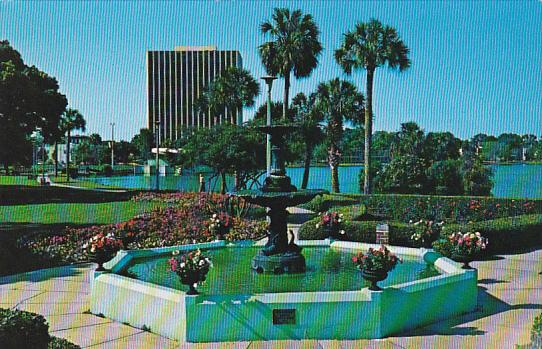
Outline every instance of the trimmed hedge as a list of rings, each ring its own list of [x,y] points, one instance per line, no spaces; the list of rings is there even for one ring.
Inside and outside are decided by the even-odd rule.
[[[462,224],[455,224],[445,225],[443,229],[443,236],[457,231],[466,232],[474,232],[479,231],[483,237],[488,238],[489,242],[486,251],[488,253],[498,253],[507,252],[515,249],[538,245],[542,244],[542,214],[532,214],[519,216],[502,218],[480,222],[473,222]]]
[[[344,240],[357,242],[374,243],[376,239],[376,226],[382,221],[368,220],[370,221],[356,220],[351,220],[347,217],[340,227],[345,231]],[[399,222],[389,222],[390,232],[389,241],[391,245],[415,247],[415,243],[410,239],[413,234],[417,232],[421,232],[422,226],[415,226]],[[304,223],[300,228],[298,235],[299,240],[315,240],[324,239],[327,237],[322,227],[316,228],[320,220],[319,216]]]
[[[358,200],[344,196],[338,195],[325,194],[317,196],[312,200],[307,203],[298,206],[318,213],[327,211],[333,207],[338,207],[354,205],[360,202]]]
[[[542,244],[542,214],[534,214],[502,218],[480,222],[475,222],[463,224],[453,224],[443,225],[442,238],[456,231],[467,232],[474,232],[478,231],[490,241],[484,254],[491,254],[509,252],[519,248],[523,248]],[[376,226],[380,221],[350,221],[347,217],[343,227],[345,231],[345,240],[359,242],[374,243],[376,239]],[[395,221],[389,222],[390,230],[390,245],[417,247],[410,237],[416,232],[421,232],[422,227]],[[326,237],[322,228],[316,228],[316,224],[320,222],[318,217],[304,223],[300,228],[298,236],[301,240],[323,239]]]
[[[51,338],[48,333],[48,324],[43,316],[34,313],[18,310],[4,309],[0,308],[0,348],[7,349],[34,348],[32,349],[47,349],[49,343]]]
[[[323,212],[331,209],[350,205],[359,204],[366,206],[368,213],[376,216],[385,217],[391,221],[409,222],[411,220],[427,219],[444,220],[463,223],[471,221],[481,221],[528,214],[542,213],[542,200],[498,198],[491,197],[439,196],[409,195],[391,195],[375,194],[371,195],[355,194],[333,194],[315,198],[303,206],[316,212]]]
[[[45,318],[41,315],[30,312],[18,310],[0,308],[0,348],[6,349],[81,349],[80,347],[64,339],[50,336],[48,332],[49,326]]]

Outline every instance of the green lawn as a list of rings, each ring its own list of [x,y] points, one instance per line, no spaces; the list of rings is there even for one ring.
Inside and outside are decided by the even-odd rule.
[[[88,181],[83,179],[72,179],[68,182],[65,175],[59,176],[51,176],[51,181],[58,184],[67,185],[80,188],[91,189],[125,189],[119,187],[111,186],[97,183],[92,181]]]
[[[130,219],[134,216],[164,205],[163,204],[152,202],[144,202],[122,201],[123,202],[90,203],[63,203],[22,205],[0,206],[0,222],[5,223],[24,223],[47,224],[61,223],[70,224],[105,224],[118,222]]]
[[[36,179],[32,179],[32,180],[28,179],[27,176],[10,176],[0,175],[0,185],[16,185],[33,186],[37,186],[39,185]]]

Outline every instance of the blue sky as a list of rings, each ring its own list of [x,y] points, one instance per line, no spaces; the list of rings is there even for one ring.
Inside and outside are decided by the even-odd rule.
[[[129,139],[146,125],[145,50],[168,50],[180,45],[217,45],[219,49],[237,49],[241,51],[245,67],[257,78],[265,74],[256,49],[266,39],[259,31],[259,24],[270,17],[274,7],[298,8],[313,15],[320,28],[324,48],[320,64],[310,77],[292,82],[291,96],[301,91],[308,93],[313,91],[318,83],[338,76],[352,81],[365,91],[365,72],[358,72],[348,78],[333,60],[333,51],[339,46],[342,34],[357,22],[375,18],[395,27],[411,51],[412,68],[402,73],[381,69],[377,71],[374,90],[375,130],[397,130],[401,122],[414,121],[427,131],[450,131],[463,138],[479,133],[498,134],[505,132],[542,134],[542,2],[466,2],[369,2],[355,1],[249,2],[235,1],[161,2],[157,1],[113,2],[68,1],[56,2],[21,2],[0,0],[0,38],[7,39],[23,56],[27,64],[33,64],[57,78],[72,107],[79,109],[88,121],[88,133],[97,132],[108,138],[112,119],[116,124],[116,138]],[[280,100],[283,86],[280,80],[273,87],[274,99]],[[251,117],[254,110],[246,109],[245,118]],[[263,93],[255,104],[264,102]]]

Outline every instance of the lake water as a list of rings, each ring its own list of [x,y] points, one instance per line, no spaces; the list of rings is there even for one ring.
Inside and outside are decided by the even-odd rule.
[[[492,165],[494,185],[492,192],[495,197],[542,198],[542,164],[514,164],[512,165]],[[155,176],[123,176],[123,177],[93,178],[87,178],[101,184],[134,189],[155,189]],[[160,177],[160,189],[187,191],[197,191],[200,186],[196,175],[186,174],[182,176],[174,176]],[[339,181],[341,192],[346,193],[359,193],[358,176],[362,166],[341,166],[339,170]],[[330,167],[312,167],[310,173],[309,188],[320,188],[331,190]],[[292,183],[299,188],[301,184],[303,173],[303,168],[288,168],[287,173],[292,179]],[[231,189],[233,185],[232,178],[228,178],[228,185]],[[218,190],[219,186],[217,183],[214,189]]]

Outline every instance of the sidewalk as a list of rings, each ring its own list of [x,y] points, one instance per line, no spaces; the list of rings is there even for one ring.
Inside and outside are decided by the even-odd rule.
[[[493,260],[473,262],[479,273],[479,308],[476,312],[434,324],[403,335],[380,340],[328,341],[323,340],[188,344],[181,345],[176,342],[142,330],[86,313],[89,308],[90,281],[95,264],[84,264],[42,270],[0,278],[0,307],[13,308],[35,312],[44,315],[49,322],[51,335],[65,338],[85,348],[251,348],[450,348],[514,348],[518,345],[525,349],[530,342],[530,330],[534,317],[542,312],[542,249],[522,254],[496,256]],[[441,306],[447,306],[444,299]]]

